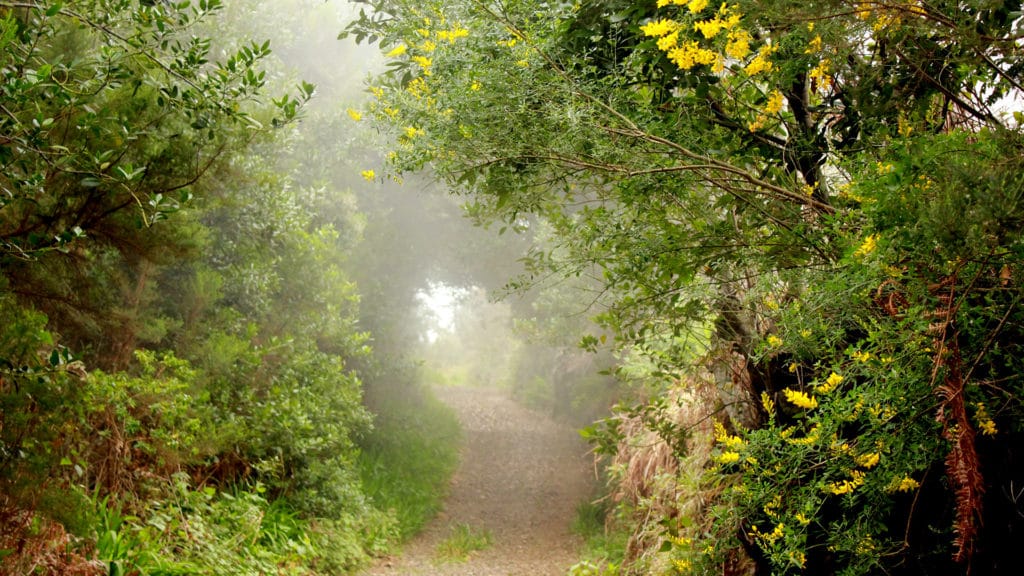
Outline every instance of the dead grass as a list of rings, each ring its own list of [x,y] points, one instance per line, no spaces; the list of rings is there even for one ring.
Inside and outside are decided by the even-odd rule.
[[[681,378],[667,394],[668,407],[662,415],[677,430],[688,432],[684,450],[677,450],[646,423],[640,415],[622,419],[620,429],[624,435],[610,468],[617,473],[615,489],[611,496],[617,502],[627,503],[635,512],[634,529],[627,546],[626,563],[652,573],[662,573],[669,570],[667,554],[659,552],[666,537],[666,519],[670,525],[674,519],[680,534],[697,539],[710,528],[709,508],[724,488],[721,484],[711,484],[705,480],[705,470],[709,465],[714,442],[714,409],[721,404],[714,378],[710,373]]]

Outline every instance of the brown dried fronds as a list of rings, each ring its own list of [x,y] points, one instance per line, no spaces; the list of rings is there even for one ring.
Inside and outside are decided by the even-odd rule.
[[[929,328],[934,335],[933,382],[937,381],[939,374],[944,373],[943,383],[935,388],[940,401],[936,418],[943,426],[943,435],[951,444],[951,449],[945,460],[947,474],[955,488],[956,512],[954,545],[956,549],[953,557],[956,562],[970,562],[975,538],[981,522],[984,490],[984,481],[975,444],[975,432],[968,416],[964,394],[965,385],[962,370],[962,361],[956,334],[952,326],[956,307],[954,295],[955,279],[951,277],[933,287],[933,292],[938,292],[940,307],[932,314],[940,320]]]

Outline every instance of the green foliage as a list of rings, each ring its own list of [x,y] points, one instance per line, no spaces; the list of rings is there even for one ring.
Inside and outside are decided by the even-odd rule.
[[[615,0],[556,6],[529,1],[498,5],[463,2],[427,5],[381,0],[349,32],[378,39],[393,69],[374,81],[371,112],[392,136],[396,173],[427,167],[471,199],[471,214],[484,221],[541,223],[520,287],[548,278],[592,278],[600,325],[655,384],[637,386],[642,406],[616,415],[658,432],[683,463],[687,436],[712,419],[718,428],[690,440],[717,438],[701,486],[678,489],[713,492],[715,505],[693,510],[651,509],[665,518],[638,520],[637,536],[661,531],[672,573],[719,573],[747,565],[774,574],[923,574],[950,569],[1003,571],[1013,561],[1003,535],[1021,529],[1015,500],[1004,497],[1020,447],[1021,350],[1021,127],[1000,109],[1019,107],[1023,69],[1013,50],[1021,3],[915,3],[675,2],[626,5]],[[667,382],[710,382],[703,414],[694,423],[673,421]],[[634,451],[615,425],[588,432],[627,461]],[[587,347],[598,349],[599,334],[576,328]]]
[[[617,519],[614,508],[608,496],[594,502],[586,501],[578,504],[572,528],[573,532],[583,538],[584,544],[582,554],[583,561],[570,569],[569,575],[600,575],[615,576],[625,557],[629,534]]]
[[[397,519],[397,534],[403,541],[416,534],[440,509],[449,481],[457,466],[461,432],[452,410],[438,400],[431,391],[414,381],[416,371],[411,374],[393,374],[394,382],[389,386],[379,381],[369,402],[375,416],[373,430],[363,437],[358,462],[363,489],[376,508],[386,511]]]
[[[0,495],[0,517],[13,520],[11,542],[49,539],[46,545],[18,546],[16,566],[45,566],[55,573],[80,573],[80,564],[96,558],[113,574],[267,574],[347,573],[384,549],[395,520],[373,508],[359,485],[356,441],[371,425],[351,362],[369,356],[368,335],[356,326],[359,295],[342,266],[358,235],[350,192],[308,179],[309,167],[292,161],[268,166],[266,158],[295,156],[287,146],[314,86],[301,80],[292,93],[270,98],[263,94],[287,89],[268,83],[277,75],[267,40],[233,42],[237,27],[225,21],[221,2],[102,2],[0,3],[0,109],[0,189]]]

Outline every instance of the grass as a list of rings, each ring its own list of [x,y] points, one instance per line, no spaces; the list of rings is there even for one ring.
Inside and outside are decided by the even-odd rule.
[[[466,524],[459,524],[452,527],[451,534],[437,545],[436,554],[439,561],[446,562],[466,562],[474,552],[484,550],[490,547],[493,543],[493,536],[487,529],[477,530]]]
[[[625,557],[628,534],[624,531],[607,527],[608,515],[614,513],[607,498],[596,501],[584,501],[577,505],[576,512],[572,527],[573,531],[584,539],[584,545],[581,557],[582,561],[577,567],[581,570],[572,574],[610,574],[617,573],[617,568]],[[593,568],[593,572],[586,571]]]
[[[424,386],[406,382],[405,386],[394,386],[392,390],[378,391],[371,406],[376,415],[374,430],[361,442],[362,451],[358,462],[364,491],[370,497],[377,508],[394,514],[397,520],[400,539],[405,540],[418,532],[439,510],[447,491],[449,481],[457,465],[461,431],[454,413]]]

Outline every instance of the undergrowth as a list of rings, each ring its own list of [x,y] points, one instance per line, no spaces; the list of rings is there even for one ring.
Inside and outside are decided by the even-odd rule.
[[[606,497],[592,501],[586,500],[577,505],[576,512],[572,527],[573,532],[584,540],[580,555],[581,561],[569,569],[569,576],[616,576],[624,558],[629,534],[618,526],[610,517],[614,512],[614,507]]]
[[[461,432],[454,413],[436,398],[429,389],[419,384],[411,376],[398,379],[401,384],[386,385],[368,392],[368,403],[375,414],[375,428],[362,440],[362,450],[358,462],[364,490],[378,509],[393,513],[398,522],[399,538],[404,540],[417,533],[440,508],[447,491],[448,482],[458,462],[458,451]]]

